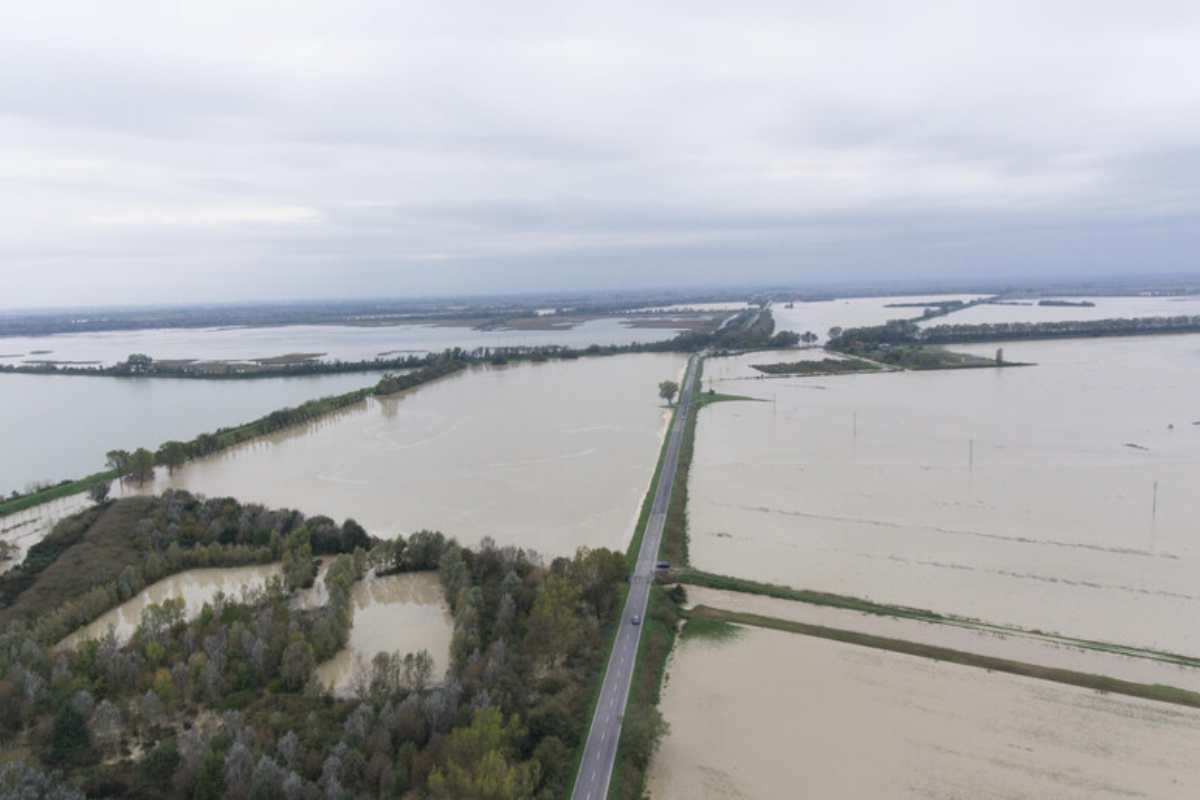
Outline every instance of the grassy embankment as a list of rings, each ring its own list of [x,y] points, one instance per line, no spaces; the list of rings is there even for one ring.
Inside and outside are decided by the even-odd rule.
[[[94,485],[111,482],[119,477],[119,473],[113,469],[92,474],[77,480],[69,480],[41,490],[0,502],[0,517],[7,516],[47,502],[87,491]]]
[[[1061,645],[1162,662],[1193,668],[1200,668],[1200,659],[1167,651],[1140,648],[999,624],[907,606],[881,603],[853,596],[799,589],[700,571],[688,568],[678,573],[674,578],[682,584],[762,596],[877,615],[959,627],[987,633],[1030,637]]]
[[[747,613],[726,611],[703,606],[699,606],[687,612],[688,626],[698,622],[705,626],[722,623],[746,625],[795,633],[866,647],[1059,683],[1104,692],[1200,708],[1200,693],[1159,684],[1142,684],[1099,675],[1037,665],[931,645]]]

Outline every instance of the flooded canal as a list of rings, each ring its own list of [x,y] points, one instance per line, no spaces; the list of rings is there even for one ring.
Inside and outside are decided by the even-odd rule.
[[[782,632],[747,627],[734,641],[722,643],[693,639],[679,643],[671,659],[661,709],[672,728],[650,766],[649,794],[657,800],[805,797],[972,798],[1185,798],[1200,794],[1200,710],[1113,695]]]
[[[375,535],[386,536],[434,528],[471,545],[489,534],[500,544],[534,548],[546,556],[571,555],[579,545],[625,548],[652,474],[668,416],[656,393],[659,380],[680,379],[686,360],[678,355],[645,354],[471,369],[397,396],[369,401],[320,420],[188,464],[171,475],[161,472],[152,490],[172,487],[341,518],[353,517]]]
[[[351,596],[354,608],[354,615],[349,644],[333,658],[318,667],[317,676],[321,683],[339,693],[347,693],[353,685],[357,662],[367,669],[373,657],[379,652],[406,654],[426,650],[433,656],[432,681],[440,682],[449,663],[449,651],[453,630],[453,618],[446,603],[438,576],[434,571],[365,578],[354,585]]]
[[[715,380],[717,390],[765,397],[766,403],[720,403],[700,412],[689,513],[692,561],[698,568],[805,588],[826,590],[1074,636],[1200,655],[1200,631],[1192,622],[1200,612],[1200,543],[1195,538],[1200,469],[1200,336],[1141,337],[1004,344],[1007,359],[1039,363],[1027,368],[872,374],[762,381]],[[958,348],[987,355],[991,345]]]
[[[236,567],[204,568],[185,571],[163,579],[147,587],[137,595],[65,638],[60,644],[70,648],[83,641],[103,637],[111,625],[118,641],[123,643],[129,640],[140,623],[143,610],[151,604],[159,604],[169,599],[182,599],[185,604],[185,615],[189,618],[199,613],[205,603],[212,601],[220,593],[239,599],[244,591],[262,589],[270,578],[280,574],[279,563]]]

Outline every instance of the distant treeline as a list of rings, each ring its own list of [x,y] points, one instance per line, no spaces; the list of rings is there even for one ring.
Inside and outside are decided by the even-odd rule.
[[[0,372],[81,376],[122,377],[158,377],[204,379],[241,379],[319,375],[421,368],[437,358],[436,354],[419,355],[411,354],[403,357],[368,359],[353,361],[321,361],[314,358],[287,363],[240,363],[201,361],[186,363],[176,360],[155,360],[143,354],[132,354],[124,361],[111,366],[82,366],[46,361],[14,365],[0,365]]]
[[[1043,339],[1077,337],[1125,336],[1194,332],[1200,332],[1200,316],[1183,315],[1168,317],[1121,318],[1095,320],[1059,321],[1030,323],[1018,322],[932,326],[919,332],[921,342],[935,344],[982,342],[1021,339]]]
[[[841,331],[828,342],[831,349],[854,353],[884,345],[936,345],[1016,340],[1143,335],[1200,332],[1200,316],[1159,317],[1040,322],[1012,322],[969,324],[947,324],[921,328],[911,321],[898,320],[879,326],[852,328]]]

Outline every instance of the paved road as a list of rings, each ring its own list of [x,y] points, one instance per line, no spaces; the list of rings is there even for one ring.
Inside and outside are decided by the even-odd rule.
[[[680,395],[679,407],[668,435],[666,455],[620,622],[620,626],[609,660],[572,795],[573,800],[604,800],[607,795],[632,678],[641,627],[630,623],[635,615],[644,618],[671,493],[676,475],[679,453],[696,376],[697,356],[690,359]]]

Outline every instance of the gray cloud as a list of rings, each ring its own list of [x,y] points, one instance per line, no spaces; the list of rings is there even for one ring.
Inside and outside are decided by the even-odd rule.
[[[604,5],[312,2],[278,4],[40,3],[10,10],[0,32],[0,270],[6,290],[0,306],[327,296],[745,282],[819,283],[834,280],[1194,272],[1200,167],[1200,14],[1191,3],[888,3],[608,4]]]

